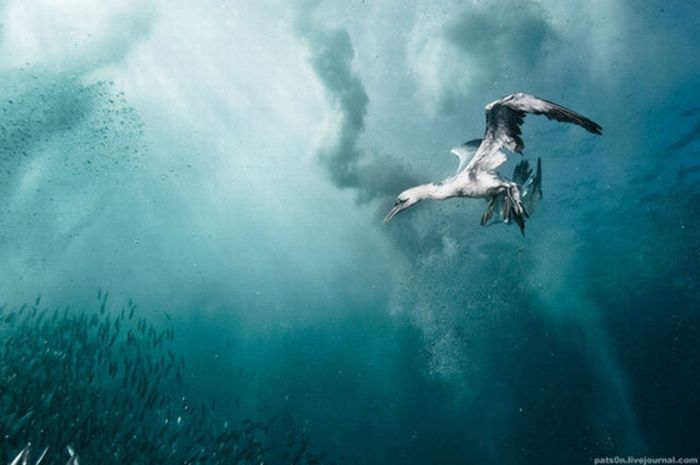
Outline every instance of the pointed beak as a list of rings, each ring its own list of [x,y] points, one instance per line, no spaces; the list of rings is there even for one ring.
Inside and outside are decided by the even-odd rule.
[[[382,222],[387,223],[394,217],[403,209],[404,204],[403,202],[395,205],[386,216]]]

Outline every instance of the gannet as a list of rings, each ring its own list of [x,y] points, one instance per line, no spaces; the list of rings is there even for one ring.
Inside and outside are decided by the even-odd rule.
[[[525,93],[514,93],[488,104],[485,108],[486,127],[483,139],[472,140],[452,149],[451,152],[459,158],[459,166],[456,174],[437,183],[428,183],[405,190],[399,194],[393,207],[384,219],[385,224],[400,212],[425,199],[443,200],[454,197],[483,198],[487,200],[487,208],[481,218],[481,224],[486,225],[492,217],[497,204],[502,203],[502,218],[506,223],[513,219],[524,235],[524,224],[528,214],[522,201],[520,187],[517,183],[499,174],[496,169],[506,161],[507,157],[502,148],[521,154],[524,146],[521,136],[521,126],[527,113],[543,115],[549,119],[579,125],[591,133],[601,135],[603,130],[600,125],[581,115],[557,104]]]

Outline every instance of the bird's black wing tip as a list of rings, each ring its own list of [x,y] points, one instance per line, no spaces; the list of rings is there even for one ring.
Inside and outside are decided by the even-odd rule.
[[[591,120],[586,120],[585,123],[587,123],[582,125],[585,129],[594,134],[598,135],[602,135],[602,131],[603,127]]]

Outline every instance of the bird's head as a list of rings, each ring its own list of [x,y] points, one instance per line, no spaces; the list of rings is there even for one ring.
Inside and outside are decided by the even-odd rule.
[[[384,223],[388,222],[395,216],[402,211],[416,204],[428,196],[427,187],[423,185],[408,189],[400,193],[397,197],[393,207],[389,212],[384,219]]]

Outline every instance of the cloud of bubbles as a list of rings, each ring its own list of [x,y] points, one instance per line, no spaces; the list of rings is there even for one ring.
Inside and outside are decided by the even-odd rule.
[[[395,158],[363,148],[360,142],[370,101],[364,86],[353,67],[355,53],[348,31],[342,28],[326,27],[314,17],[318,1],[307,1],[296,4],[296,31],[308,47],[310,64],[322,84],[328,99],[336,110],[338,120],[333,131],[327,134],[318,152],[318,157],[328,172],[332,181],[340,188],[351,188],[356,190],[361,201],[394,195],[399,190],[411,185],[414,179],[403,163]]]

